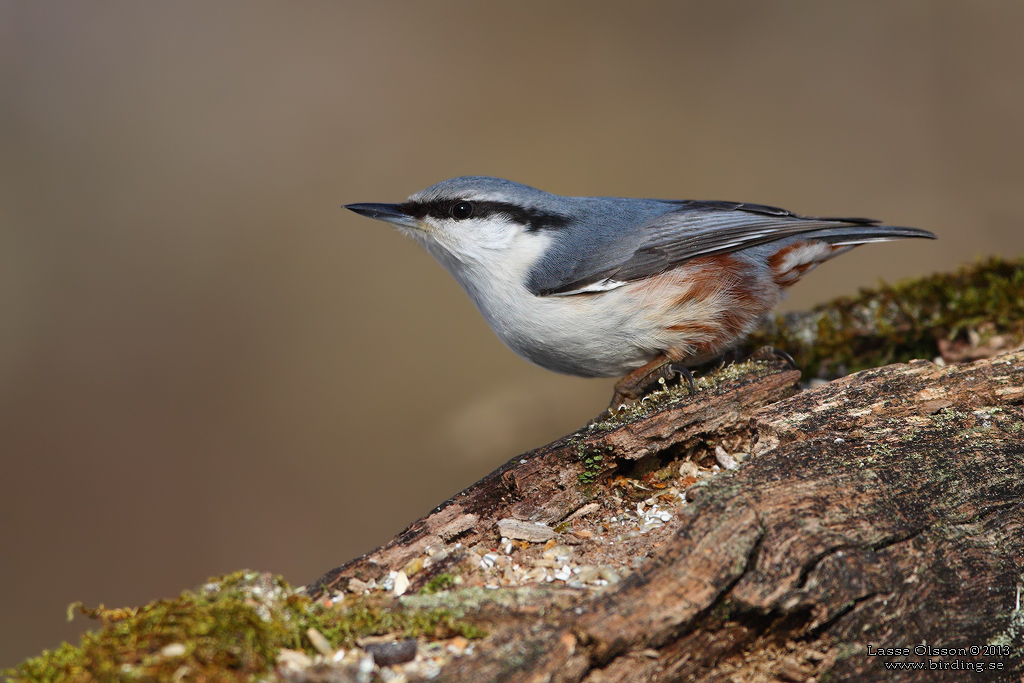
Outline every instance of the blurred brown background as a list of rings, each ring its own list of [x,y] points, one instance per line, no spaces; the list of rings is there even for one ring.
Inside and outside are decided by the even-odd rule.
[[[2,2],[0,15],[0,667],[73,637],[86,623],[63,623],[67,603],[141,604],[242,566],[281,573],[297,585],[388,539],[409,522],[516,453],[568,432],[599,411],[610,397],[610,382],[560,377],[529,365],[501,346],[450,277],[420,248],[386,227],[338,208],[349,201],[396,201],[434,182],[464,173],[498,175],[560,193],[746,200],[826,215],[864,215],[934,230],[941,241],[867,246],[816,271],[793,290],[788,306],[800,308],[864,285],[953,267],[978,255],[1024,253],[1024,4],[1017,2],[901,2],[527,3]]]

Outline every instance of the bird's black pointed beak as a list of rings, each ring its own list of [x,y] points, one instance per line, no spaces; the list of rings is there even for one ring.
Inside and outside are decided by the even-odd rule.
[[[358,203],[354,204],[344,205],[344,208],[348,209],[358,214],[397,225],[409,227],[419,227],[417,221],[402,210],[402,205],[396,204],[372,203]]]

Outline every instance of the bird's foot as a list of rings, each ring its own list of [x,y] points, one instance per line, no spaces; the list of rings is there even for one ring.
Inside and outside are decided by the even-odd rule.
[[[691,394],[696,394],[696,388],[694,376],[690,369],[680,364],[670,364],[669,368],[673,374],[679,377],[681,381],[685,381]]]
[[[748,357],[748,360],[765,360],[782,359],[794,370],[799,370],[799,367],[791,355],[785,351],[771,346],[764,346]]]
[[[692,372],[684,366],[673,362],[665,356],[661,355],[640,368],[631,372],[616,383],[612,400],[608,410],[612,412],[641,398],[646,394],[678,376],[687,383],[691,393],[696,393],[696,388]]]

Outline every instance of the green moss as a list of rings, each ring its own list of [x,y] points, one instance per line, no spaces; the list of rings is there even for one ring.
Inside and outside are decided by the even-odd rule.
[[[434,577],[419,591],[424,594],[432,594],[453,589],[456,584],[454,575],[449,573],[441,573]]]
[[[1010,261],[993,258],[950,274],[939,274],[889,285],[884,283],[875,289],[863,289],[857,297],[845,297],[817,307],[810,312],[777,315],[771,324],[750,336],[745,345],[749,351],[768,344],[789,351],[808,377],[832,377],[843,373],[919,358],[931,359],[939,355],[938,341],[965,337],[970,333],[978,334],[982,340],[995,334],[1007,335],[1018,343],[1024,335],[1024,258]]]
[[[358,601],[354,604],[338,609],[326,608],[318,603],[308,616],[303,632],[310,626],[316,627],[334,646],[351,647],[357,638],[368,635],[400,634],[404,637],[422,637],[430,639],[450,638],[459,635],[472,639],[486,637],[486,632],[476,626],[459,620],[447,609],[419,610],[405,610],[397,606]]]
[[[278,652],[284,647],[315,653],[303,634],[310,626],[318,629],[335,647],[350,647],[359,636],[399,633],[407,637],[450,637],[458,634],[471,639],[485,635],[479,628],[459,620],[447,609],[423,610],[405,609],[382,598],[349,598],[329,607],[290,588],[281,578],[254,572],[240,572],[212,581],[196,591],[186,591],[176,598],[157,601],[140,608],[110,609],[84,609],[79,603],[69,608],[101,622],[101,628],[84,635],[78,647],[66,643],[3,673],[12,683],[90,683],[94,681],[162,681],[184,676],[185,680],[250,681],[270,669]]]
[[[252,674],[265,671],[291,630],[286,615],[291,612],[287,587],[281,580],[261,581],[258,574],[241,572],[210,583],[199,591],[182,593],[178,598],[158,601],[137,609],[85,609],[79,603],[71,608],[103,623],[98,631],[84,634],[80,648],[65,644],[5,673],[12,681],[68,682],[110,680],[168,680],[181,666],[187,666],[191,676],[234,681],[248,680]],[[186,650],[183,656],[165,657],[160,650],[171,643],[183,644]]]
[[[588,451],[582,442],[577,448],[577,456],[584,467],[584,471],[578,475],[579,482],[584,485],[593,483],[600,475],[604,469],[603,462],[605,457],[600,452]]]

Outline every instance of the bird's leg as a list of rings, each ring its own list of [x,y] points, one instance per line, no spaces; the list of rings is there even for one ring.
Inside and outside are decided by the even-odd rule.
[[[681,376],[687,383],[692,393],[696,392],[692,373],[682,365],[674,363],[668,356],[661,354],[643,366],[631,372],[616,383],[615,390],[609,409],[613,411],[630,401],[639,398],[658,385],[661,380],[668,380],[677,375]]]
[[[615,384],[613,397],[609,409],[614,410],[630,401],[640,397],[664,376],[662,372],[668,369],[668,365],[671,361],[666,355],[660,354],[645,365],[632,371],[621,379]]]

